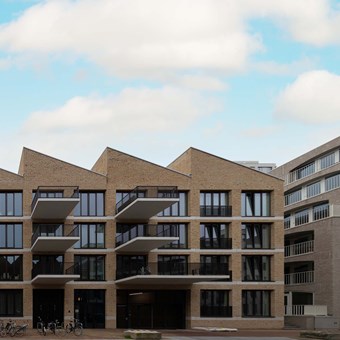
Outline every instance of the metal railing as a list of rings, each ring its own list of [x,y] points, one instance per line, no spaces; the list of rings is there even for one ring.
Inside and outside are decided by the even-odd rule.
[[[129,241],[138,237],[179,237],[178,229],[174,228],[170,228],[159,231],[158,225],[145,224],[137,224],[135,225],[127,226],[127,228],[130,227],[130,228],[116,236],[116,247],[117,247]]]
[[[138,186],[123,197],[116,205],[116,214],[123,210],[126,207],[138,198],[179,198],[179,194],[176,186]]]
[[[200,238],[200,248],[203,249],[232,249],[232,238]]]
[[[31,207],[31,211],[33,211],[36,204],[39,198],[49,198],[51,199],[56,198],[60,199],[67,198],[79,198],[79,187],[77,186],[59,186],[61,187],[55,186],[39,186],[36,191],[32,201]]]
[[[304,272],[300,272],[288,274],[285,274],[285,285],[307,284],[314,283],[314,271],[308,271]]]
[[[314,240],[309,240],[311,241],[307,241],[291,245],[287,246],[284,247],[284,255],[285,257],[289,257],[306,254],[314,252]]]
[[[141,263],[140,262],[136,263],[131,262],[126,268],[118,268],[116,271],[116,280],[128,277],[139,275],[172,275],[176,276],[191,275],[229,275],[228,281],[231,281],[231,271],[228,270],[228,266],[225,264],[218,264],[196,263],[177,262],[173,261],[173,262]]]
[[[232,306],[201,306],[200,311],[200,316],[203,317],[232,317]]]
[[[58,224],[39,224],[36,229],[31,238],[31,245],[33,245],[35,241],[36,241],[38,237],[79,237],[79,226]]]
[[[72,262],[67,262],[49,261],[48,263],[44,262],[37,262],[39,263],[33,265],[33,268],[31,272],[32,274],[32,279],[34,278],[38,275],[67,275],[76,274],[77,272],[76,268],[78,265]]]
[[[232,206],[222,205],[210,206],[212,205],[201,205],[200,208],[200,216],[205,217],[231,217],[232,215]]]

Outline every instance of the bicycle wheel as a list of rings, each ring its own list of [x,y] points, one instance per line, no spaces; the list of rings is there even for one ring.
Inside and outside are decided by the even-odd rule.
[[[15,337],[16,336],[24,336],[26,334],[27,326],[28,325],[25,325],[20,327],[14,332]]]
[[[77,337],[78,336],[82,335],[83,331],[83,329],[82,325],[76,325],[74,329],[74,333]]]
[[[72,332],[73,328],[71,324],[70,323],[66,325],[66,333],[68,333]]]

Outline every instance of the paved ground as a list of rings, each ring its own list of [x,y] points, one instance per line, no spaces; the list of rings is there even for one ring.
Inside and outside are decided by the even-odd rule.
[[[161,330],[162,335],[162,339],[181,340],[220,340],[228,338],[228,340],[260,340],[265,338],[273,340],[284,340],[299,339],[300,330],[242,330],[230,333],[226,332],[213,332],[194,330]],[[124,339],[124,330],[108,329],[85,329],[83,336],[77,337],[71,333],[61,339],[73,339],[71,340],[80,339],[94,339],[98,340],[111,339]],[[45,337],[38,334],[36,330],[29,329],[25,337],[30,340],[39,340],[58,339],[54,334],[49,334]]]

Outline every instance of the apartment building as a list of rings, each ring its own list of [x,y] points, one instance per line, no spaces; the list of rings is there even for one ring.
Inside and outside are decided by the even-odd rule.
[[[340,177],[340,136],[319,147],[306,153],[299,157],[275,169],[270,173],[285,180],[285,213],[284,217],[285,239],[285,312],[287,321],[301,326],[305,328],[314,325],[315,319],[308,325],[307,320],[314,316],[331,316],[335,319],[330,323],[325,322],[326,328],[339,327],[340,313],[340,293],[338,287],[338,283],[340,279]]]
[[[257,161],[237,161],[237,163],[251,168],[261,172],[268,173],[269,173],[276,168],[276,164],[274,163],[264,163]]]
[[[40,316],[47,321],[56,319],[66,322],[74,317],[80,319],[86,328],[156,328],[160,329],[204,327],[279,328],[283,327],[283,181],[274,177],[193,148],[187,150],[166,168],[109,148],[105,149],[90,171],[29,149],[23,148],[18,174],[0,170],[0,317],[23,320],[34,326]]]

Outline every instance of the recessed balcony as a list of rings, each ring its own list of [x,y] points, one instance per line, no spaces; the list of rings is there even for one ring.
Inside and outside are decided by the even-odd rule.
[[[116,214],[115,218],[120,221],[127,220],[134,220],[145,221],[156,215],[160,212],[177,202],[179,202],[179,196],[177,187],[159,186],[138,186],[129,193],[125,195],[121,201],[116,204]]]
[[[310,270],[312,271],[297,272],[295,273],[285,274],[285,285],[295,285],[310,284],[314,283],[314,270]]]
[[[118,269],[116,273],[116,284],[133,285],[189,285],[200,282],[219,281],[231,281],[231,274],[226,264],[187,263],[179,262],[159,262],[157,263],[150,263],[144,266],[143,267],[140,263],[136,264],[131,263],[129,267],[125,269]]]
[[[60,187],[45,186],[43,187],[38,187],[33,198],[31,206],[31,212],[32,210],[31,218],[35,220],[65,220],[70,214],[79,202],[79,188],[74,186],[70,187],[66,186]]]
[[[301,316],[305,315],[320,316],[328,316],[327,305],[285,305],[285,316]]]
[[[79,234],[79,230],[78,226],[71,225],[55,224],[37,224],[39,225],[34,225],[35,231],[32,236],[31,243],[31,252],[45,252],[64,253],[67,249],[71,248],[74,244],[80,240]]]
[[[169,229],[159,232],[156,225],[137,224],[135,225],[124,225],[119,227],[126,230],[119,234],[116,238],[116,247],[115,251],[120,254],[127,253],[146,253],[170,243],[179,240],[179,236],[174,234],[174,230]]]
[[[49,263],[43,262],[35,264],[32,270],[32,279],[31,283],[34,285],[63,285],[70,281],[72,281],[80,278],[80,274],[75,274],[75,267],[74,263],[54,262]]]
[[[314,240],[310,240],[308,241],[302,242],[286,246],[285,245],[284,251],[285,257],[290,257],[302,255],[309,254],[314,252]]]

